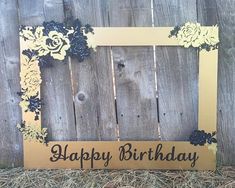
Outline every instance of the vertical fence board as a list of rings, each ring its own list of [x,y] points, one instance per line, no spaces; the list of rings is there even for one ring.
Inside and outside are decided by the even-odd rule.
[[[188,50],[181,47],[156,47],[157,75],[158,92],[159,102],[160,133],[162,140],[187,140],[192,131],[197,128],[198,90],[198,61],[196,49],[189,48]],[[155,26],[174,26],[182,24],[188,21],[197,21],[196,0],[191,0],[187,1],[181,0],[154,0],[153,6],[154,10],[154,20]]]
[[[116,124],[115,105],[113,88],[112,77],[112,69],[110,55],[110,47],[98,47],[96,52],[92,54],[91,58],[80,63],[74,58],[71,58],[71,67],[75,108],[77,128],[77,136],[78,140],[117,140],[116,131]],[[75,0],[73,1],[67,1],[65,8],[68,19],[74,19],[79,18],[83,24],[89,24],[93,26],[107,26],[108,22],[108,18],[106,12],[106,1],[88,0]]]
[[[17,12],[18,8],[17,1],[15,0],[4,0],[0,2],[0,10],[1,14],[0,21],[0,81],[1,79],[0,86],[0,124],[1,128],[0,133],[0,167],[13,167],[17,166],[22,165],[22,138],[17,129],[16,124],[21,122],[21,112],[18,104],[19,102],[19,97],[17,96],[17,92],[20,91],[19,70],[19,56],[18,21],[18,16]]]
[[[43,81],[41,89],[41,96],[43,100],[42,117],[42,126],[47,127],[49,134],[49,140],[76,140],[75,122],[73,105],[72,94],[72,89],[68,61],[67,59],[63,61],[52,61],[53,66],[48,68],[42,68],[42,77]],[[64,18],[63,5],[63,1],[61,0],[30,1],[26,0],[20,0],[19,3],[20,20],[20,24],[27,25],[41,25],[43,21],[48,21],[55,20],[53,21],[63,22]]]
[[[235,28],[235,18],[234,14],[235,10],[235,1],[232,0],[228,1],[216,0],[218,1],[212,1],[200,0],[198,3],[198,10],[199,20],[202,24],[209,25],[218,24],[220,32],[219,61],[219,70],[218,93],[218,133],[218,160],[220,164],[227,165],[235,165],[235,139],[234,135],[235,131],[235,74],[234,76],[235,68],[235,57],[234,55],[235,51],[235,47],[234,40],[235,36],[234,32]]]
[[[158,134],[157,108],[156,99],[155,76],[153,47],[113,47],[113,57],[115,74],[116,86],[117,111],[119,128],[120,138],[122,140],[158,140]],[[121,2],[113,0],[114,1],[109,1],[109,8],[110,26],[131,26],[135,27],[140,26],[152,26],[151,9],[151,1],[143,1],[137,0],[133,1],[127,0]]]

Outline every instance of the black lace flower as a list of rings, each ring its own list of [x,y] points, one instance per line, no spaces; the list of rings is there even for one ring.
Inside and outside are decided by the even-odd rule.
[[[48,54],[44,56],[40,56],[38,60],[39,60],[39,65],[41,68],[48,67],[52,67],[53,65],[53,63],[52,63],[54,59],[52,58],[54,57],[50,56],[50,54]]]
[[[173,30],[170,31],[170,33],[169,38],[175,36],[176,37],[178,33],[179,29],[180,31],[180,26],[175,26]]]
[[[207,142],[208,144],[215,143],[217,142],[215,137],[214,139],[215,134],[216,134],[215,132],[211,134],[212,133],[207,133],[203,130],[196,130],[194,131],[193,131],[189,138],[190,143],[196,146],[197,145],[203,146],[203,144],[204,146]]]
[[[43,32],[45,36],[48,36],[49,32],[52,31],[56,31],[62,33],[64,35],[65,35],[69,32],[68,31],[65,27],[63,23],[59,23],[54,21],[49,21],[51,22],[43,22],[43,26],[44,26]]]
[[[218,49],[218,44],[214,45],[211,45],[204,43],[200,46],[200,49],[205,49],[207,51]]]
[[[34,112],[35,114],[35,118],[33,119],[38,120],[39,120],[39,117],[41,109],[42,104],[41,100],[38,95],[40,94],[38,93],[34,96],[29,96],[31,97],[24,96],[24,92],[17,92],[18,95],[21,96],[22,100],[20,104],[20,105],[25,112],[29,112],[27,111]]]
[[[74,31],[73,33],[69,35],[70,44],[69,55],[73,57],[76,57],[80,63],[81,62],[85,60],[84,59],[90,56],[90,49],[88,46],[87,42],[87,38],[88,37],[84,36],[83,31],[85,31],[85,33],[92,32],[93,32],[93,30],[90,25],[87,25],[83,28],[81,23],[78,19],[74,21],[73,26]]]
[[[94,31],[92,27],[90,26],[92,25],[86,24],[84,30],[84,31],[86,34],[90,32],[94,34]]]
[[[40,110],[41,108],[41,99],[38,98],[38,94],[35,96],[31,96],[26,100],[29,101],[29,106],[28,107],[31,112],[35,112],[36,110]]]

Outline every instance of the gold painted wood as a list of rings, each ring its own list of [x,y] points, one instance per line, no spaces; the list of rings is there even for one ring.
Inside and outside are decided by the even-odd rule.
[[[69,159],[65,160],[61,159],[55,162],[51,162],[50,159],[54,155],[51,152],[51,150],[54,145],[61,145],[63,155],[65,154],[64,151],[66,145],[68,145],[67,149],[66,156],[73,155],[74,158],[76,151],[80,157],[80,153],[82,148],[84,148],[84,152],[92,153],[92,147],[96,150],[93,152],[105,153],[109,152],[112,157],[109,162],[107,166],[103,166],[106,160],[100,160],[94,161],[92,169],[175,169],[182,170],[180,169],[203,170],[215,170],[216,159],[214,153],[205,146],[194,146],[187,142],[175,142],[141,141],[95,141],[61,142],[51,141],[47,147],[39,143],[25,141],[24,158],[24,167],[28,169],[34,169],[38,168],[49,169],[57,169],[62,168],[81,169],[81,161],[79,160],[70,161]],[[195,151],[199,158],[195,163],[195,167],[191,168],[192,161],[159,161],[160,156],[159,154],[158,160],[148,160],[148,156],[144,154],[143,160],[133,160],[134,153],[134,149],[136,149],[136,153],[140,156],[140,151],[144,152],[148,152],[149,148],[152,148],[153,154],[151,157],[155,158],[155,151],[158,144],[162,144],[162,153],[164,153],[164,156],[171,151],[172,147],[175,146],[175,156],[180,153],[186,153],[186,156],[189,152],[194,153]],[[128,144],[129,142],[132,146],[130,150],[132,152],[132,156],[130,160],[124,160],[122,161],[119,159],[120,153],[119,147]],[[83,161],[83,169],[91,169],[91,160]],[[126,145],[126,151],[129,150],[129,146]],[[59,148],[55,146],[54,151]],[[126,156],[127,158],[129,154],[127,152]]]
[[[203,130],[204,130],[211,133],[215,131],[216,131],[217,108],[217,80],[218,58],[218,50],[213,50],[208,52],[204,50],[199,52],[199,102],[198,106],[199,110],[198,117],[198,129]]]
[[[153,45],[158,46],[179,46],[177,39],[173,37],[169,39],[170,31],[174,29],[174,27],[94,27],[94,35],[89,34],[88,37],[95,45],[100,46],[149,46]]]

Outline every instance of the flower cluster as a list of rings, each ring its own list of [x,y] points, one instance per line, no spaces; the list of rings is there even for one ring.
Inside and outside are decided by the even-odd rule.
[[[207,133],[203,130],[194,130],[190,136],[189,139],[190,143],[196,146],[197,145],[203,146],[203,144],[204,146],[207,142],[208,144],[217,143],[217,141],[215,137],[216,132],[211,133]]]
[[[87,36],[84,34],[93,33],[93,30],[89,24],[85,25],[85,27],[82,27],[82,25],[80,21],[79,20],[75,20],[72,27],[74,30],[74,32],[70,34],[69,35],[70,44],[71,46],[69,51],[69,55],[73,57],[76,57],[80,63],[81,62],[85,60],[84,59],[90,56],[90,47],[88,43],[87,42]]]
[[[21,82],[20,82],[23,93],[24,91],[24,96],[30,97],[31,96],[35,96],[39,90],[41,82],[42,82],[40,69],[38,65],[38,61],[36,57],[33,55],[34,53],[33,51],[27,50],[22,52],[28,55],[23,56],[25,59],[21,65],[21,73],[20,71]]]
[[[176,37],[176,38],[179,42],[179,44],[184,46],[186,48],[191,47],[189,46],[195,47],[199,47],[199,49],[204,49],[208,51],[213,50],[218,48],[219,39],[218,36],[217,31],[218,33],[218,28],[216,25],[212,27],[200,27],[202,26],[198,23],[194,23],[188,22],[184,25],[180,26],[176,26],[171,32],[169,36],[170,37]]]
[[[18,95],[21,96],[22,101],[19,103],[21,104],[19,104],[24,112],[29,112],[27,111],[34,112],[35,114],[35,118],[33,119],[38,120],[39,120],[39,117],[41,109],[42,103],[40,98],[39,97],[39,93],[38,93],[34,96],[29,96],[29,97],[24,94],[24,92],[18,92]]]
[[[75,20],[72,26],[66,28],[63,23],[58,23],[53,21],[49,22],[44,22],[42,27],[39,26],[35,27],[20,26],[20,40],[27,41],[27,48],[23,49],[21,58],[22,58],[20,78],[21,76],[21,92],[17,93],[20,95],[21,99],[20,105],[24,113],[25,112],[31,112],[35,114],[34,121],[39,120],[41,109],[42,103],[39,95],[40,87],[42,81],[40,67],[45,66],[51,66],[54,59],[55,60],[63,60],[69,55],[77,58],[80,63],[86,58],[90,56],[90,50],[92,47],[88,40],[88,34],[94,34],[92,29],[90,25],[83,26],[79,20]],[[47,134],[46,129],[38,130],[38,128],[32,125],[25,125],[25,122],[17,125],[17,127],[23,134],[25,139],[36,140],[42,143],[47,142],[45,141]]]
[[[64,60],[67,55],[73,56],[77,58],[79,62],[81,62],[90,55],[90,50],[92,46],[88,44],[86,35],[89,33],[93,34],[93,30],[90,25],[83,26],[79,20],[75,20],[71,28],[66,28],[63,23],[58,23],[53,21],[49,22],[44,22],[42,27],[34,27],[20,26],[20,36],[23,40],[27,41],[29,45],[29,49],[25,50],[23,54],[29,57],[27,58],[32,58],[32,56],[37,56],[40,66],[50,66],[52,60]]]
[[[25,140],[32,140],[37,142],[46,144],[47,142],[47,137],[48,133],[47,132],[47,128],[44,128],[40,130],[35,126],[33,125],[26,125],[25,122],[20,123],[22,124],[17,124],[17,127],[20,132],[22,132],[23,135]]]

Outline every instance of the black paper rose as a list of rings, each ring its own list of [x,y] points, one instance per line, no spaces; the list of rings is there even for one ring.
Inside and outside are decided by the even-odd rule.
[[[214,131],[211,135],[211,133],[207,133],[203,130],[194,130],[190,136],[189,139],[190,143],[196,146],[197,145],[203,146],[204,145],[207,143],[210,144],[218,142],[216,140],[216,138],[214,138],[214,137],[216,133]]]
[[[49,21],[51,22],[43,22],[43,26],[44,26],[43,32],[45,36],[48,36],[49,32],[52,31],[56,31],[62,33],[63,35],[67,35],[68,31],[65,27],[63,23],[59,23],[54,21]]]
[[[39,115],[41,110],[42,103],[41,100],[38,95],[40,94],[38,93],[34,96],[32,96],[28,97],[24,95],[24,92],[19,92],[17,93],[20,97],[21,95],[22,102],[21,100],[20,105],[25,112],[29,112],[27,111],[34,112],[35,114],[35,118],[33,119],[37,120],[39,119]]]
[[[87,42],[87,38],[88,37],[84,36],[83,31],[86,33],[91,32],[93,32],[93,30],[90,25],[86,25],[85,27],[82,27],[82,25],[80,21],[79,20],[75,20],[72,27],[73,27],[74,31],[74,32],[69,35],[70,44],[69,55],[73,57],[76,57],[80,63],[81,62],[85,60],[84,59],[90,56],[90,49],[88,46]]]
[[[31,112],[35,112],[36,110],[40,110],[41,108],[41,99],[38,98],[38,94],[37,96],[30,96],[29,100],[28,98],[29,103],[28,107]]]
[[[52,67],[53,65],[53,63],[52,63],[54,59],[52,58],[54,57],[50,56],[50,54],[48,54],[44,56],[40,56],[39,59],[39,66],[44,68],[45,67]]]
[[[196,145],[194,146],[198,145],[202,145],[201,146],[205,144],[207,139],[207,134],[203,131],[205,130],[199,131],[201,130],[196,130],[190,135],[189,139],[191,144]]]

